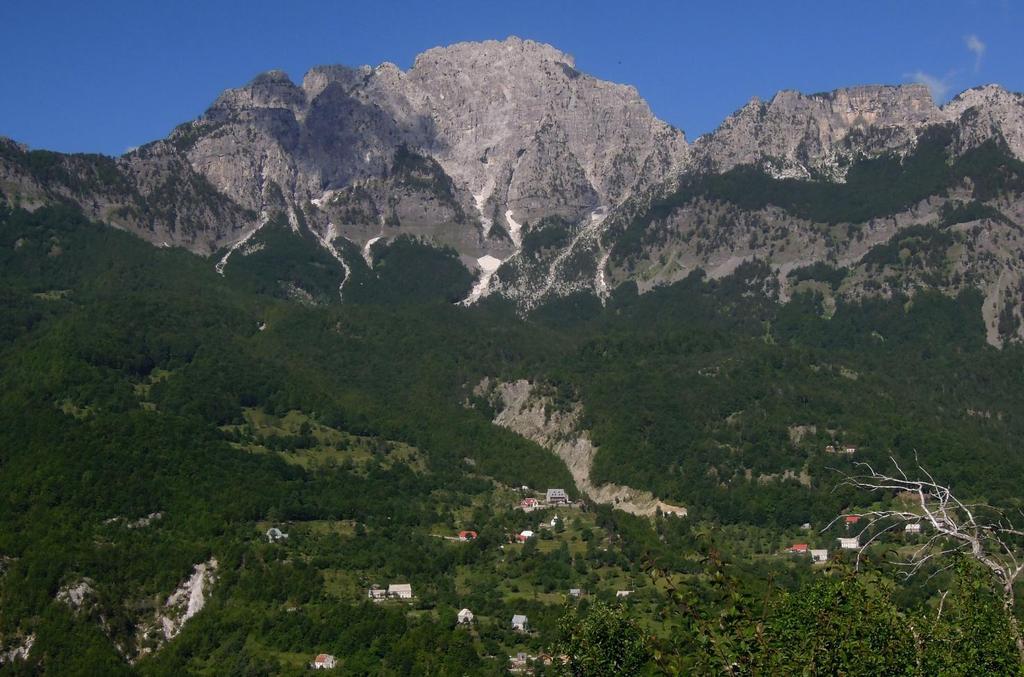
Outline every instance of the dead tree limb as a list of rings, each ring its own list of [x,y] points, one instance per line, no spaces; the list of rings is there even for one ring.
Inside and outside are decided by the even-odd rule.
[[[934,564],[939,567],[932,576],[951,567],[950,555],[962,553],[981,563],[991,574],[1001,589],[1004,608],[1008,614],[1022,662],[1024,662],[1024,643],[1014,611],[1015,603],[1014,585],[1024,570],[1024,533],[999,509],[986,504],[964,502],[955,496],[949,487],[941,484],[916,460],[916,477],[909,476],[894,458],[890,457],[896,472],[890,475],[876,471],[870,464],[861,462],[855,464],[861,474],[846,475],[842,484],[870,492],[912,495],[911,507],[873,510],[859,513],[846,513],[835,518],[826,529],[847,516],[856,515],[862,520],[856,562],[858,569],[867,548],[888,534],[909,524],[922,524],[929,529],[923,543],[902,561],[896,563],[907,577],[915,575],[925,567]]]

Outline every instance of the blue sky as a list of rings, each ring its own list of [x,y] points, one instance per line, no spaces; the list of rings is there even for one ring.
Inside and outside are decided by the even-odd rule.
[[[416,54],[432,46],[513,35],[547,42],[575,56],[578,68],[601,78],[635,85],[659,117],[685,130],[690,139],[715,128],[722,119],[755,95],[768,99],[779,88],[814,92],[855,84],[928,81],[943,100],[973,85],[996,82],[1016,92],[1024,89],[1024,5],[1009,0],[809,2],[571,2],[556,0],[369,2],[157,0],[105,1],[7,0],[0,4],[0,62],[3,72],[0,106],[0,133],[39,148],[119,154],[129,147],[164,136],[177,124],[200,115],[222,89],[242,85],[259,72],[280,67],[297,80],[313,65],[393,62],[407,69]]]

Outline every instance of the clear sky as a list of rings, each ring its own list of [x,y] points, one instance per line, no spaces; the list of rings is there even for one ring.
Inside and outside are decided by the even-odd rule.
[[[755,95],[768,99],[779,88],[815,92],[856,84],[926,81],[942,101],[973,85],[995,82],[1015,91],[1024,91],[1024,4],[1013,0],[765,1],[676,2],[527,0],[316,2],[309,0],[166,0],[3,0],[0,4],[0,133],[38,148],[119,154],[129,147],[166,135],[175,125],[200,115],[222,89],[243,85],[259,72],[280,67],[297,80],[313,65],[339,63],[353,66],[390,61],[408,69],[416,54],[432,46],[513,35],[550,43],[574,56],[579,69],[602,78],[635,85],[659,117],[685,130],[690,140],[715,128],[723,118]]]

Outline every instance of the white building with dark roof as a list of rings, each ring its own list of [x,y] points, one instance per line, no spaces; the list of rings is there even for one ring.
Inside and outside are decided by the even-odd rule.
[[[547,504],[551,505],[568,504],[570,501],[568,496],[565,490],[560,488],[552,488],[547,490],[545,500]]]

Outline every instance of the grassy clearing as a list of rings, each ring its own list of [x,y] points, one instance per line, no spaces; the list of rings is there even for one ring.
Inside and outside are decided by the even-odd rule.
[[[235,436],[234,446],[253,453],[278,454],[284,461],[310,469],[323,466],[352,466],[354,470],[365,472],[368,467],[377,463],[386,468],[401,463],[418,472],[426,470],[424,460],[416,448],[406,444],[372,437],[354,435],[319,423],[303,412],[293,410],[279,417],[258,408],[244,408],[245,424],[222,426],[222,430]]]

